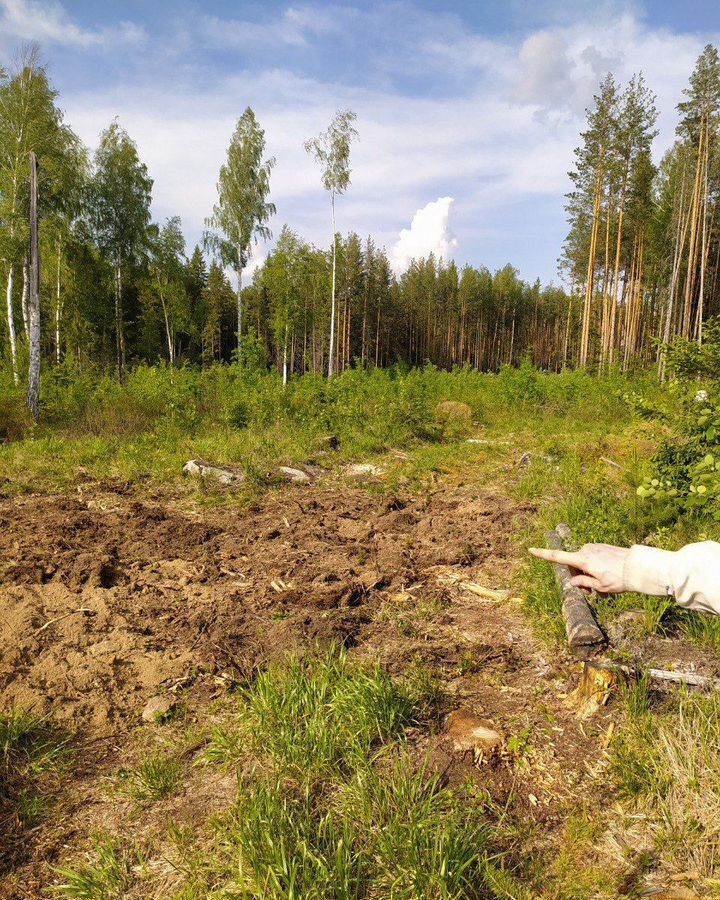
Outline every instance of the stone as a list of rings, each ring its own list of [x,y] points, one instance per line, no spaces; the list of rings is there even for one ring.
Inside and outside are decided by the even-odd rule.
[[[368,463],[362,464],[350,464],[343,469],[343,473],[347,476],[352,477],[361,477],[370,476],[379,477],[385,473],[385,469],[376,465]]]
[[[155,722],[160,718],[167,716],[175,708],[176,702],[173,698],[165,696],[158,695],[151,698],[143,709],[141,716],[143,721],[148,722]]]
[[[454,752],[462,753],[473,752],[475,757],[488,758],[498,753],[503,743],[503,736],[498,732],[490,721],[479,717],[469,710],[461,708],[450,713],[445,722],[445,733],[452,741]]]
[[[311,477],[306,471],[296,468],[285,466],[279,466],[277,472],[287,480],[296,483],[307,483],[311,481]]]
[[[205,478],[212,478],[222,485],[229,486],[236,483],[240,483],[245,480],[245,476],[243,472],[222,467],[201,459],[194,459],[188,461],[183,467],[183,473],[189,475],[193,475]]]

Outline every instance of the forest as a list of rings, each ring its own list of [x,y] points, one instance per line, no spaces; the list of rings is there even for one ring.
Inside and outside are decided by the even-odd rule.
[[[39,347],[43,365],[120,372],[139,362],[201,365],[257,354],[285,374],[342,372],[353,366],[432,363],[445,368],[467,365],[486,372],[529,356],[535,366],[554,371],[576,365],[600,368],[655,363],[662,376],[665,346],[677,338],[702,343],[704,321],[720,312],[718,269],[720,257],[717,145],[720,69],[717,50],[709,44],[699,58],[678,108],[677,140],[656,166],[652,158],[657,112],[654,95],[640,74],[622,86],[609,73],[597,90],[575,157],[567,203],[569,231],[558,265],[568,289],[522,281],[510,263],[496,272],[431,257],[414,260],[405,273],[393,273],[385,249],[354,233],[336,234],[331,249],[311,246],[286,223],[267,258],[245,286],[241,278],[256,240],[270,238],[272,158],[265,158],[264,130],[249,107],[238,121],[218,181],[218,198],[208,197],[208,225],[203,246],[186,248],[180,218],[152,222],[152,180],[131,137],[116,119],[108,125],[91,155],[63,118],[60,99],[35,47],[24,51],[15,66],[3,71],[0,87],[0,231],[2,275],[6,297],[0,351],[17,384],[27,365],[31,316],[28,152],[36,153],[39,175]],[[354,113],[339,112],[327,132],[307,145],[322,167],[322,182],[330,197],[335,225],[335,202],[350,185]]]

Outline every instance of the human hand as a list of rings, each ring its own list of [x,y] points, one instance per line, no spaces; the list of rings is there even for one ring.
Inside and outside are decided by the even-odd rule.
[[[566,565],[579,573],[571,577],[571,583],[578,587],[603,593],[619,593],[626,590],[624,575],[625,560],[631,550],[606,544],[586,544],[576,552],[538,548],[529,548],[529,552],[536,557],[552,563],[558,563]]]

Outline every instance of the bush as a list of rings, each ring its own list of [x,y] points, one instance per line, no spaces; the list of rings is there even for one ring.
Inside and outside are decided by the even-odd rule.
[[[638,496],[653,503],[662,520],[675,521],[682,515],[701,515],[716,521],[720,521],[720,404],[709,396],[707,391],[701,390],[685,400],[674,424],[675,435],[664,443],[652,459],[653,471],[637,489]]]
[[[704,377],[716,380],[720,379],[720,316],[707,320],[703,327],[703,342],[699,346],[697,342],[682,338],[676,338],[672,344],[664,346],[667,370],[672,376],[681,380],[687,380]]]
[[[4,389],[0,384],[0,443],[22,439],[33,427],[33,420],[26,405],[24,397],[16,390],[10,388]]]

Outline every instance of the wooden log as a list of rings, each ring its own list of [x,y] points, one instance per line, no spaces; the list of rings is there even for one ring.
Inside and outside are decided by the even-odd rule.
[[[693,672],[686,672],[653,668],[646,669],[639,665],[633,666],[624,664],[602,657],[594,657],[592,663],[583,663],[583,679],[588,669],[596,673],[604,671],[618,673],[623,677],[626,682],[637,682],[644,677],[650,680],[668,685],[684,685],[690,689],[705,690],[720,690],[720,678]]]
[[[572,574],[568,566],[554,563],[553,568],[563,599],[563,617],[565,621],[568,645],[575,656],[587,657],[606,644],[606,639],[595,618],[582,591],[570,583]],[[564,549],[563,540],[557,530],[546,534],[547,545],[550,549],[559,550]],[[569,536],[569,529],[564,525],[563,532]]]

